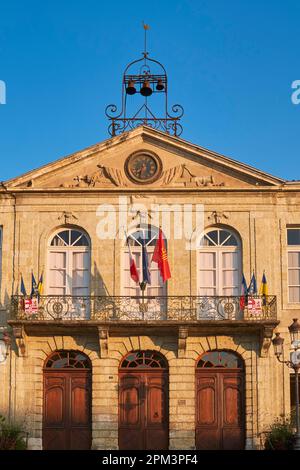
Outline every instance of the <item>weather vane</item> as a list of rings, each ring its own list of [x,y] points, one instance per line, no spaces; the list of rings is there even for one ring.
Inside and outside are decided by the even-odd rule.
[[[178,104],[173,105],[171,109],[173,114],[170,114],[168,106],[168,97],[167,74],[163,65],[155,59],[150,59],[147,50],[147,32],[151,27],[143,22],[144,36],[144,48],[143,57],[128,64],[123,74],[122,89],[122,106],[119,113],[116,105],[111,104],[106,107],[105,113],[110,121],[108,129],[111,136],[114,136],[135,128],[141,125],[146,125],[155,129],[177,136],[181,135],[182,131],[182,127],[179,121],[184,112],[182,106]],[[159,105],[158,99],[150,108],[149,99],[153,95],[163,98]],[[160,108],[159,115],[156,110]],[[155,105],[155,111],[153,107]]]

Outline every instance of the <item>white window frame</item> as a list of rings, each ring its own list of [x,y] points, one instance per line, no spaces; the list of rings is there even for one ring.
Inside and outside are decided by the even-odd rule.
[[[61,287],[66,291],[61,296],[72,296],[73,286],[67,280],[73,278],[73,253],[88,253],[88,268],[83,270],[88,270],[88,284],[87,293],[81,295],[84,297],[90,295],[91,283],[91,246],[89,237],[85,231],[79,228],[67,228],[63,227],[58,230],[50,237],[48,245],[47,256],[47,266],[46,295],[57,295],[50,292],[51,288],[50,281],[50,257],[52,253],[66,253],[66,264],[64,269],[66,272],[66,285]],[[56,246],[51,245],[52,240],[62,231],[77,231],[84,235],[88,241],[89,245],[87,246],[76,246],[72,245]],[[79,294],[75,296],[81,296]]]
[[[239,296],[241,291],[242,265],[242,247],[240,237],[231,229],[223,227],[210,227],[202,233],[198,241],[197,258],[197,295],[206,297],[210,297],[210,295],[201,294],[201,289],[215,289],[215,293],[212,297],[235,296]],[[214,270],[216,274],[215,277],[216,286],[200,286],[200,270],[206,270],[201,267],[201,253],[214,253],[216,262]],[[237,266],[234,270],[237,271],[238,286],[223,286],[223,272],[227,269],[222,267],[222,253],[237,253]],[[219,231],[217,232],[225,231],[231,234],[223,242],[224,244],[231,235],[237,240],[237,246],[225,246],[222,244],[203,246],[199,245],[203,237],[214,231]],[[230,295],[222,293],[224,289],[231,289],[229,288],[235,289],[236,292]],[[208,267],[207,270],[211,271],[213,269]]]
[[[300,262],[298,268],[296,267],[290,267],[289,264],[289,253],[300,253],[300,244],[298,245],[289,245],[288,242],[288,231],[291,230],[299,230],[300,232],[300,227],[287,227],[286,235],[287,237],[287,285],[288,303],[291,304],[299,304],[300,302],[300,294],[299,297],[299,301],[295,301],[290,299],[290,288],[295,287],[299,288],[300,291],[300,284],[298,285],[290,284],[289,281],[289,274],[290,270],[296,270],[300,271]]]

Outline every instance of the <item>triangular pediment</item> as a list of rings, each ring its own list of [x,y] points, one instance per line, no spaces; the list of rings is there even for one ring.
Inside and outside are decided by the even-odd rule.
[[[5,186],[9,189],[42,189],[46,190],[59,189],[67,190],[86,189],[110,190],[131,189],[164,189],[189,189],[200,190],[212,188],[216,189],[245,188],[267,186],[282,186],[285,181],[237,161],[190,143],[182,139],[157,131],[145,126],[141,127],[80,151],[6,182]],[[150,182],[144,181],[142,185],[132,178],[126,169],[127,162],[130,155],[139,153],[157,156],[159,163],[160,171]]]

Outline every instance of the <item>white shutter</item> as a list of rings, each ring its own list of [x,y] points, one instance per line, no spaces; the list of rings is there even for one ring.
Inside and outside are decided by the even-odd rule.
[[[90,257],[88,252],[73,252],[72,255],[72,295],[77,296],[85,296],[89,294],[89,289],[90,273],[89,264],[90,266],[89,259]]]
[[[199,296],[212,296],[216,295],[217,281],[216,252],[199,252]]]
[[[50,295],[66,295],[66,252],[57,252],[51,251],[49,254],[49,274],[48,289]]]

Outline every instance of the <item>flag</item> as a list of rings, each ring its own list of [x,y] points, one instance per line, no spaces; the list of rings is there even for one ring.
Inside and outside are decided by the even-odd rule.
[[[129,252],[130,270],[130,275],[133,281],[137,283],[139,283],[139,274],[137,270],[136,264],[131,252],[130,246],[128,242],[128,237],[126,236],[127,243]]]
[[[37,288],[38,293],[38,297],[40,297],[42,295],[43,289],[43,271],[42,273],[39,280]]]
[[[260,295],[266,296],[267,294],[268,296],[268,287],[266,278],[265,273],[263,273],[260,289]]]
[[[27,295],[25,286],[23,278],[23,276],[21,276],[20,290],[22,295],[25,296]]]
[[[162,233],[162,231],[160,228],[159,232],[159,236],[157,240],[152,258],[152,262],[156,262],[158,265],[158,269],[159,267],[160,274],[164,282],[165,282],[172,277],[171,276],[165,244]]]
[[[148,255],[144,239],[142,239],[142,263],[143,279],[143,283],[146,284],[151,284],[151,277],[149,269],[149,266]]]
[[[37,285],[33,272],[32,273],[32,277],[31,275],[32,283],[32,287],[30,296],[31,298],[35,295],[37,294]]]
[[[240,308],[242,311],[248,303],[248,292],[246,280],[243,273],[241,287]]]
[[[266,297],[268,294],[268,287],[266,277],[264,272],[263,274],[260,289],[260,296],[261,294],[263,298],[262,301],[262,305],[265,306],[266,306]]]
[[[253,295],[257,294],[257,285],[255,276],[254,272],[253,272],[249,287],[248,288],[248,294]]]

